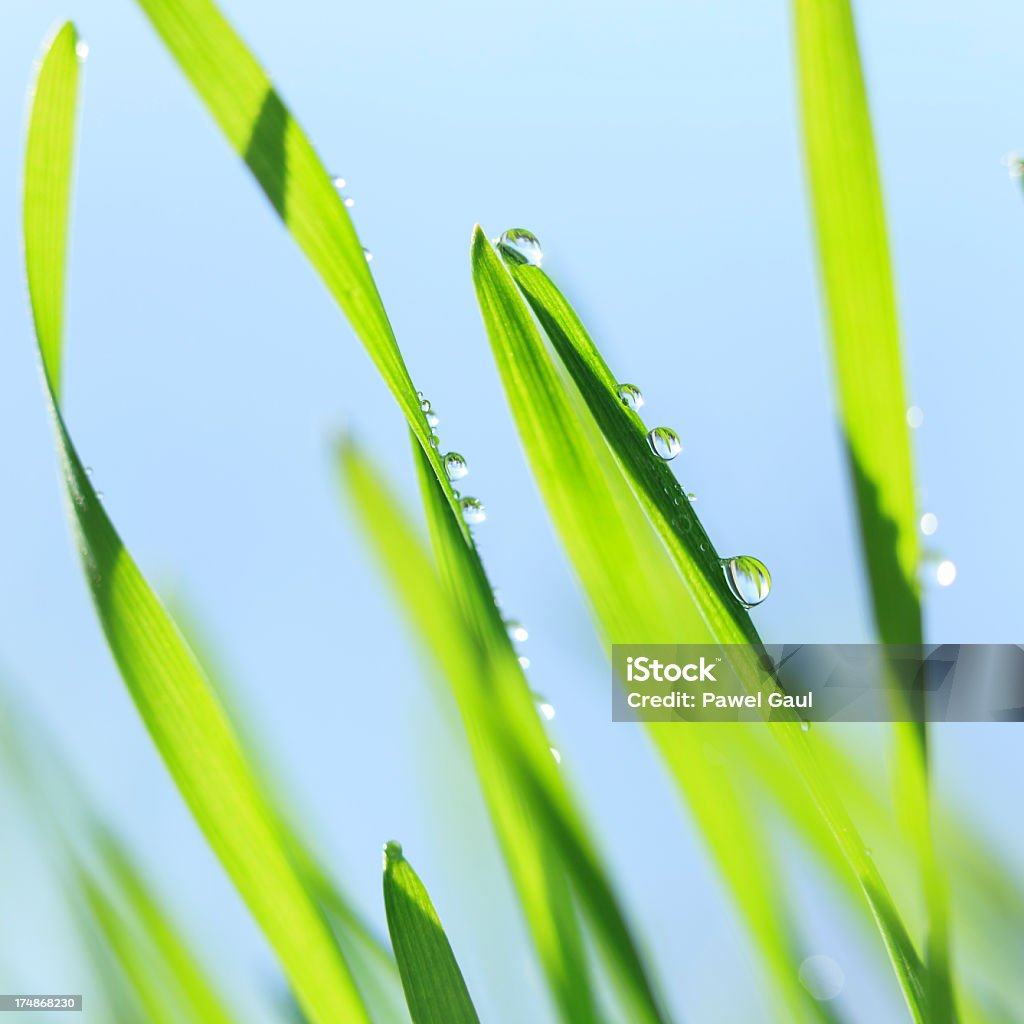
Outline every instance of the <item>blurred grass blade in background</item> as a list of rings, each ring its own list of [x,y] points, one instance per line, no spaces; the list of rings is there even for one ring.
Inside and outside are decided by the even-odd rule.
[[[896,300],[881,187],[867,98],[850,0],[793,0],[805,151],[823,287],[826,301],[848,467],[857,503],[860,531],[879,638],[884,643],[919,644],[922,640],[918,574],[920,554]],[[931,827],[926,726],[896,724],[896,781],[906,833],[917,852],[929,915],[927,947],[929,1021],[939,1024],[956,1019],[949,956],[948,915],[945,881],[936,862]]]
[[[69,436],[60,408],[61,316],[53,307],[62,300],[78,74],[75,27],[67,23],[53,38],[40,65],[35,84],[26,152],[24,212],[25,259],[34,319],[72,523],[92,597],[115,661],[150,733],[187,804],[275,950],[305,1012],[315,1022],[369,1020],[358,993],[322,919],[295,874],[266,803],[255,784],[227,720],[192,653],[127,552],[103,508]]]
[[[479,1024],[479,1020],[455,957],[426,889],[404,856],[400,844],[390,841],[385,846],[383,882],[384,899],[388,925],[413,1024]]]

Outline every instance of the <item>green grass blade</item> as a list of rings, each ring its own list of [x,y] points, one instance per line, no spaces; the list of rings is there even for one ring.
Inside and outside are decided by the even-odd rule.
[[[597,534],[573,526],[594,513],[589,505],[572,510],[582,491],[560,485],[566,466],[562,452],[586,452],[588,443],[571,404],[559,390],[557,378],[527,309],[508,272],[479,229],[473,241],[473,272],[483,317],[527,455],[553,518],[609,638],[617,642],[628,642],[618,630],[624,617],[641,642],[655,642],[664,634],[657,606],[645,600],[628,613],[604,617],[594,593],[613,603],[629,597],[618,585],[623,564],[636,574],[640,563],[622,560],[608,531]],[[923,1020],[924,980],[919,957],[878,872],[829,781],[822,776],[805,736],[793,725],[771,725],[771,732],[792,762],[860,886],[878,926],[908,1003],[918,1020]],[[705,619],[701,604],[687,593],[684,602],[689,610],[685,622],[677,619],[665,642],[691,641],[744,642],[749,634],[737,602],[733,601],[735,617],[728,618],[729,605],[718,605],[727,615],[725,621]],[[580,374],[581,389],[592,410],[608,390],[607,384],[589,374]],[[567,464],[572,477],[596,474],[596,467],[579,460]],[[644,480],[640,470],[630,470],[633,479]]]
[[[455,957],[426,889],[396,843],[388,842],[385,849],[383,884],[387,921],[413,1024],[479,1024],[479,1020]]]
[[[429,447],[430,432],[361,245],[344,203],[312,144],[279,95],[264,69],[211,0],[136,0],[217,123],[229,144],[244,160],[279,216],[350,322],[426,451],[440,479],[444,478],[437,454]]]
[[[911,459],[896,305],[882,197],[866,94],[849,0],[794,0],[804,139],[823,284],[827,305],[847,458],[858,505],[861,538],[867,564],[878,631],[884,643],[917,643],[922,639],[917,577],[919,558]]]
[[[521,289],[615,455],[672,558],[706,629],[693,642],[712,636],[722,643],[756,643],[758,639],[749,616],[731,594],[717,552],[668,463],[652,457],[641,417],[618,399],[616,380],[578,316],[555,285],[539,267],[512,264],[507,269]]]
[[[885,643],[921,643],[922,633],[918,578],[919,546],[896,301],[881,186],[850,0],[794,0],[799,80],[805,150],[848,465],[858,507],[861,541],[866,561],[879,637]],[[956,1019],[949,960],[946,885],[936,864],[929,808],[927,739],[925,726],[896,726],[896,782],[903,804],[907,835],[916,848],[929,912],[928,981],[929,1019],[940,1023]]]
[[[470,595],[463,601],[452,594],[401,512],[398,501],[382,486],[377,468],[366,462],[352,445],[341,448],[343,474],[361,519],[416,627],[442,668],[460,708],[480,781],[561,1012],[566,1020],[597,1019],[585,989],[574,990],[566,984],[573,972],[582,977],[576,955],[559,970],[558,949],[551,946],[552,937],[574,933],[561,907],[546,921],[541,903],[552,892],[563,899],[556,877],[543,875],[544,865],[552,863],[571,878],[575,895],[591,923],[632,1021],[654,1022],[667,1020],[618,903],[590,843],[555,762],[531,697],[506,636],[500,647],[492,627],[493,597],[469,545],[465,542],[435,481],[425,491],[428,515],[442,561],[450,559],[453,576]],[[548,845],[558,860],[538,856],[538,844]],[[492,611],[471,592],[482,585]],[[477,605],[474,613],[463,612],[468,603]],[[424,466],[420,479],[431,480]]]
[[[404,1014],[404,1002],[397,966],[387,944],[364,919],[307,838],[294,809],[295,803],[277,782],[279,775],[251,723],[246,717],[234,680],[226,669],[191,608],[181,599],[170,602],[169,608],[189,646],[196,655],[228,716],[257,784],[264,795],[299,876],[325,916],[371,1016],[382,1021],[400,1020]]]
[[[28,280],[72,525],[100,622],[125,683],[180,792],[274,948],[308,1016],[316,1022],[368,1019],[350,976],[322,920],[292,868],[270,812],[253,779],[228,722],[194,656],[126,550],[95,493],[69,435],[59,407],[60,317],[49,307],[63,296],[63,253],[67,224],[55,222],[55,208],[67,217],[77,79],[74,29],[69,24],[56,35],[42,62],[34,91],[26,158],[24,224]]]

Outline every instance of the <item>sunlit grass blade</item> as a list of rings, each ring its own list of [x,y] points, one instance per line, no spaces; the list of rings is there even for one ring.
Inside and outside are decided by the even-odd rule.
[[[72,525],[100,622],[112,653],[130,693],[181,794],[275,950],[304,1009],[312,1021],[368,1020],[361,1000],[323,921],[293,870],[270,811],[252,777],[229,724],[198,663],[124,547],[95,492],[68,433],[59,404],[59,368],[61,360],[61,318],[50,308],[63,294],[65,222],[55,221],[54,209],[67,217],[77,80],[76,33],[69,23],[57,34],[45,54],[36,81],[29,128],[25,173],[24,235],[30,294]]]
[[[868,106],[849,0],[794,0],[800,95],[803,114],[804,140],[823,285],[828,312],[847,459],[858,506],[861,533],[879,634],[884,643],[918,643],[921,637],[917,576],[919,557],[911,460],[896,303],[882,197]]]
[[[546,921],[543,903],[552,892],[565,902],[559,874],[569,876],[577,900],[588,918],[633,1022],[667,1020],[610,886],[592,848],[554,760],[535,707],[506,636],[501,648],[492,629],[493,598],[480,569],[466,561],[473,553],[449,515],[444,494],[422,467],[428,516],[441,559],[451,559],[450,570],[467,593],[457,598],[449,589],[400,510],[397,500],[382,486],[377,468],[369,466],[350,443],[340,450],[347,489],[413,623],[439,663],[457,701],[473,754],[476,770],[559,1008],[565,1020],[598,1020],[587,988],[574,991],[567,983],[572,976],[587,978],[575,952],[570,962],[559,965],[556,935],[569,935],[576,942],[570,907],[556,907]],[[475,595],[482,584],[491,610]]]
[[[757,643],[757,635],[747,613],[737,602],[729,589],[717,550],[696,515],[686,493],[665,461],[652,457],[645,426],[638,413],[624,404],[617,394],[618,383],[573,309],[539,266],[509,264],[508,270],[523,292],[609,444],[672,557],[707,630],[693,638],[697,641],[710,634],[723,643]]]
[[[385,848],[383,887],[387,921],[413,1024],[478,1024],[479,1020],[454,954],[426,889],[396,843],[390,841]]]
[[[231,723],[257,784],[264,795],[299,876],[325,916],[371,1016],[382,1021],[402,1019],[404,1003],[397,966],[387,944],[364,919],[309,840],[295,810],[295,803],[283,789],[264,744],[248,719],[234,679],[226,669],[192,609],[181,599],[169,602],[169,608],[189,646],[197,656]]]
[[[430,432],[354,226],[342,200],[318,154],[254,55],[211,0],[136,0],[217,123],[229,144],[244,160],[279,216],[350,322],[394,396],[441,480],[444,476],[436,453],[430,446]]]
[[[565,395],[561,393],[554,370],[527,307],[504,266],[479,228],[473,240],[473,273],[484,321],[526,452],[553,519],[609,639],[625,643],[617,629],[622,613],[604,620],[594,594],[603,595],[612,604],[626,596],[618,588],[623,563],[636,573],[641,565],[615,557],[616,547],[604,530],[598,535],[571,527],[590,511],[578,505],[580,494],[575,488],[559,489],[558,479],[563,470],[560,453],[587,450],[587,441]],[[876,920],[909,1005],[919,1020],[923,1020],[924,981],[919,957],[877,869],[828,780],[821,774],[805,736],[792,724],[771,725],[771,732],[787,753],[852,871]],[[675,638],[741,642],[748,632],[739,618],[724,626],[705,618],[701,606],[687,594],[680,610],[688,617],[675,623]],[[640,642],[656,642],[660,635],[648,621],[657,608],[644,601],[624,617],[639,625]],[[591,409],[598,400],[597,390],[607,391],[606,385],[589,374],[581,374],[584,398]],[[570,462],[571,474],[595,474],[593,463],[581,468]],[[715,635],[718,628],[724,628],[726,637]],[[603,485],[606,492],[613,486],[607,479]]]
[[[920,643],[922,636],[918,578],[919,556],[912,466],[896,301],[881,186],[853,15],[849,0],[794,0],[799,83],[805,152],[848,466],[857,504],[861,541],[870,583],[878,635],[884,643]],[[949,960],[948,913],[944,880],[935,861],[929,808],[927,735],[925,726],[896,726],[896,784],[901,796],[907,834],[917,851],[929,913],[927,954],[929,1019],[939,1023],[956,1019]]]

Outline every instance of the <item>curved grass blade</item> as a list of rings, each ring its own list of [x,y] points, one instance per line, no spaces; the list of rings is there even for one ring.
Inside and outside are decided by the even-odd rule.
[[[440,576],[401,512],[399,503],[381,484],[378,472],[348,443],[340,451],[345,478],[359,514],[415,625],[444,671],[460,709],[481,784],[562,1014],[566,1020],[598,1019],[586,991],[566,986],[572,972],[584,978],[575,952],[562,977],[556,972],[558,949],[548,945],[555,934],[575,934],[568,908],[557,907],[549,924],[537,902],[553,892],[564,902],[558,875],[563,872],[572,883],[575,896],[592,925],[633,1022],[667,1021],[620,908],[586,835],[564,781],[550,754],[550,746],[504,629],[500,646],[493,628],[494,599],[471,546],[463,541],[438,485],[421,465],[421,477],[431,528],[445,575]],[[538,844],[551,849],[549,857],[538,856]],[[448,577],[460,583],[455,593],[447,585]],[[477,595],[483,587],[491,610]],[[532,869],[523,877],[520,861]]]
[[[403,1019],[405,1009],[398,969],[390,950],[383,940],[361,915],[308,840],[294,810],[294,801],[282,791],[264,745],[247,719],[235,685],[192,611],[183,600],[170,601],[169,608],[186,641],[204,667],[211,684],[227,714],[259,788],[266,798],[299,876],[325,916],[371,1016],[384,1021]]]
[[[265,195],[350,322],[399,405],[440,480],[446,479],[437,454],[430,446],[430,432],[360,242],[345,205],[312,144],[247,46],[211,0],[137,0],[138,4],[218,124],[228,143],[243,158]]]
[[[413,1024],[479,1024],[479,1020],[455,957],[426,889],[404,856],[400,845],[389,841],[385,848],[383,884],[387,921]]]
[[[118,668],[155,743],[191,811],[274,948],[308,1016],[315,1022],[368,1020],[357,991],[323,921],[294,872],[268,806],[257,788],[228,722],[196,660],[129,555],[99,501],[70,438],[60,408],[61,317],[51,307],[62,298],[77,83],[76,32],[69,23],[57,33],[44,56],[35,84],[26,157],[24,223],[25,255],[37,335],[72,524],[97,613]]]
[[[850,0],[793,0],[804,140],[822,280],[828,314],[848,467],[856,497],[861,537],[879,638],[888,643],[921,643],[922,630],[918,579],[919,549],[896,299],[878,167]],[[928,1017],[939,1024],[956,1019],[949,953],[948,914],[945,881],[936,862],[929,802],[927,733],[926,726],[896,726],[897,785],[902,801],[907,834],[917,851],[929,915],[928,950]]]
[[[615,600],[620,574],[604,552],[606,538],[569,528],[572,521],[588,513],[586,508],[570,509],[579,499],[572,489],[561,490],[556,486],[561,467],[556,455],[563,450],[586,449],[569,402],[559,389],[555,373],[528,310],[507,271],[479,228],[472,243],[474,280],[487,330],[526,451],[557,527],[590,596],[596,591]],[[877,869],[827,779],[823,777],[803,734],[792,724],[773,724],[770,731],[789,756],[854,874],[876,920],[911,1010],[923,1022],[924,982],[920,960]],[[678,623],[675,636],[727,643],[748,643],[748,620],[736,602],[714,606],[727,616],[726,621],[704,619],[703,605],[694,600],[685,627]],[[609,387],[591,371],[579,373],[579,387],[589,407],[602,403]],[[602,621],[609,638],[622,643],[612,620]],[[646,498],[652,504],[671,499],[672,491]],[[641,604],[633,614],[642,625],[648,604]],[[657,635],[644,630],[640,642],[656,642]],[[703,625],[700,632],[688,632],[695,617]],[[568,368],[587,370],[588,361],[577,361]],[[690,542],[684,527],[679,543],[685,548]],[[634,479],[644,483],[641,471],[630,469]],[[707,559],[694,558],[698,565]]]

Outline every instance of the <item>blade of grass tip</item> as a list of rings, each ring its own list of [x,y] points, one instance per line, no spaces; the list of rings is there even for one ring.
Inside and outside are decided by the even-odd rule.
[[[634,562],[616,563],[603,553],[607,538],[571,529],[572,506],[580,499],[573,489],[558,489],[552,482],[562,467],[556,455],[585,445],[576,430],[570,407],[558,389],[553,369],[527,308],[503,264],[478,227],[473,242],[474,279],[486,327],[525,448],[554,521],[592,600],[595,590],[613,601],[619,596],[622,563],[635,571]],[[793,723],[772,724],[771,732],[793,762],[851,868],[875,918],[910,1008],[922,1020],[923,980],[918,956],[876,867],[827,779],[821,775],[806,737]],[[734,615],[731,625],[703,619],[699,605],[690,602],[697,613],[671,628],[691,640],[724,643],[757,642],[756,631],[751,639],[738,602],[719,606],[725,615]],[[643,620],[658,611],[643,600],[627,618],[639,624],[642,642],[654,642],[657,636]],[[581,373],[582,393],[590,407],[598,400],[592,392],[606,390],[605,385]],[[616,642],[627,642],[617,633],[615,619],[603,620],[606,634]],[[690,625],[696,616],[704,625],[697,629]]]
[[[400,844],[391,840],[385,847],[383,881],[384,899],[388,926],[413,1024],[479,1024],[479,1020],[452,949],[426,889],[404,856]]]
[[[70,438],[60,408],[61,319],[51,307],[61,300],[73,149],[77,75],[76,32],[69,23],[57,33],[44,55],[35,83],[26,154],[24,222],[25,257],[36,331],[72,524],[97,612],[118,668],[155,743],[191,811],[276,952],[304,1008],[313,1022],[369,1020],[358,993],[323,921],[294,872],[265,801],[254,782],[226,718],[196,660],[124,547],[96,494]]]
[[[349,495],[418,632],[444,672],[460,710],[481,785],[559,1007],[566,1020],[598,1020],[586,988],[575,992],[566,984],[573,975],[586,979],[577,961],[575,926],[564,907],[544,908],[543,903],[552,891],[564,903],[563,889],[556,876],[542,874],[552,860],[537,853],[545,844],[558,853],[558,868],[571,876],[577,898],[591,921],[603,950],[618,955],[609,957],[612,977],[618,984],[632,1022],[666,1021],[625,922],[573,807],[513,651],[506,645],[507,658],[492,659],[487,636],[475,632],[400,509],[400,504],[379,480],[379,473],[349,441],[339,449],[340,462]],[[550,939],[557,934],[573,936],[573,961],[560,965]],[[447,524],[445,544],[455,553],[460,543],[455,524]],[[444,496],[436,493],[437,483],[425,492],[436,511],[443,508]],[[471,588],[480,577],[461,567],[454,572]],[[432,530],[448,521],[438,514]],[[421,479],[430,480],[422,466]]]
[[[550,752],[554,749],[535,708],[535,700],[517,658],[473,538],[466,541],[452,519],[452,512],[421,453],[417,461],[423,498],[435,555],[449,594],[460,604],[465,620],[486,655],[493,677],[488,694],[491,703],[500,702],[499,721],[519,724],[519,730],[506,725],[488,742],[488,749],[499,749],[505,741],[507,761],[521,764],[522,777],[541,823],[548,823],[550,834],[538,836],[541,859],[558,850],[557,874],[547,871],[546,882],[550,887],[563,873],[575,885],[579,901],[593,926],[613,978],[634,1019],[663,1016],[658,995],[614,889],[587,834],[587,830],[563,775],[553,768]],[[574,915],[566,927],[571,926],[574,945],[579,942]],[[579,996],[569,992],[572,1007],[579,1005]],[[519,857],[509,858],[510,867],[516,871]],[[582,950],[573,953],[573,963],[583,958]]]
[[[923,640],[917,572],[920,558],[896,300],[880,179],[852,9],[848,0],[793,0],[804,141],[823,287],[826,299],[848,467],[856,497],[861,540],[869,578],[878,633],[882,642],[919,644]],[[929,805],[927,727],[910,724],[895,728],[897,748],[896,780],[909,837],[917,848],[929,914],[927,953],[929,1019],[940,1023],[956,1019],[949,951],[946,883],[936,862]]]
[[[219,126],[228,143],[241,156],[287,228],[344,313],[389,387],[440,479],[445,479],[437,452],[430,447],[430,431],[357,234],[343,200],[307,135],[292,115],[262,67],[214,3],[209,0],[137,0],[139,6]]]
[[[404,1002],[396,963],[386,943],[366,921],[308,840],[298,820],[295,801],[284,792],[265,748],[247,717],[235,683],[199,622],[199,618],[186,601],[176,598],[169,603],[169,608],[187,643],[205,669],[212,686],[226,712],[259,787],[264,794],[300,877],[326,917],[370,1013],[375,1019],[398,1020],[404,1015]]]

